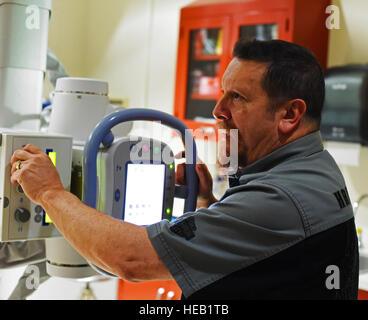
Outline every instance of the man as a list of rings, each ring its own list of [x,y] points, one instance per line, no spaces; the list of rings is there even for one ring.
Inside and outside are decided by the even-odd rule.
[[[354,220],[343,177],[331,156],[324,150],[318,129],[324,97],[324,80],[321,68],[311,52],[297,45],[278,40],[246,43],[241,40],[235,46],[233,58],[222,79],[223,96],[212,112],[220,129],[238,129],[239,170],[230,180],[230,187],[219,202],[212,195],[212,180],[205,165],[201,164],[196,167],[200,182],[199,198],[205,206],[171,223],[165,220],[147,227],[137,226],[113,219],[83,204],[73,195],[64,190],[54,167],[46,155],[35,146],[29,145],[15,152],[12,159],[12,182],[21,184],[27,196],[46,210],[57,227],[76,249],[88,260],[109,272],[131,281],[175,279],[187,299],[300,299],[355,299],[357,295],[358,273],[358,252]]]

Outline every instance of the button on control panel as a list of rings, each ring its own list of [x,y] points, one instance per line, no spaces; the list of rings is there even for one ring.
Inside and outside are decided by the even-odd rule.
[[[17,208],[15,212],[15,217],[16,221],[20,222],[21,223],[26,223],[30,218],[30,213],[27,209],[23,208]]]

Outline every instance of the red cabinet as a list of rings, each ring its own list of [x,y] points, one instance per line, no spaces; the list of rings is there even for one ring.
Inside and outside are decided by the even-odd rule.
[[[309,48],[314,52],[323,67],[326,67],[328,41],[328,30],[325,24],[327,18],[326,7],[330,4],[330,0],[253,0],[233,2],[214,0],[215,4],[207,4],[212,1],[205,0],[206,5],[201,5],[202,1],[197,1],[190,5],[181,9],[180,20],[180,29],[177,62],[174,115],[185,122],[190,128],[195,129],[201,127],[213,126],[212,110],[221,96],[221,79],[226,67],[232,58],[232,50],[234,45],[239,38],[266,40],[273,39],[280,39],[297,43]]]
[[[133,283],[118,279],[118,300],[181,300],[181,291],[180,289],[174,280],[160,281],[150,281],[139,283]]]
[[[360,289],[359,288],[358,295],[358,300],[368,300],[368,291]]]

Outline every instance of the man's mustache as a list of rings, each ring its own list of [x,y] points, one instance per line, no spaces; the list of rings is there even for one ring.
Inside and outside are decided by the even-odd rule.
[[[219,123],[216,123],[216,127],[218,136],[223,139],[226,138],[227,142],[230,143],[230,140],[234,140],[238,141],[239,137],[239,132],[235,125],[231,123],[228,123],[223,122]]]
[[[219,130],[221,129],[222,130],[230,131],[232,129],[237,129],[235,125],[233,123],[222,121],[217,121],[216,124],[216,129]]]

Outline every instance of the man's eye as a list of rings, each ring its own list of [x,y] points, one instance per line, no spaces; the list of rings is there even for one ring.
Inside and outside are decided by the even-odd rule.
[[[240,95],[236,93],[233,93],[233,98],[237,100],[243,99],[244,98]]]

